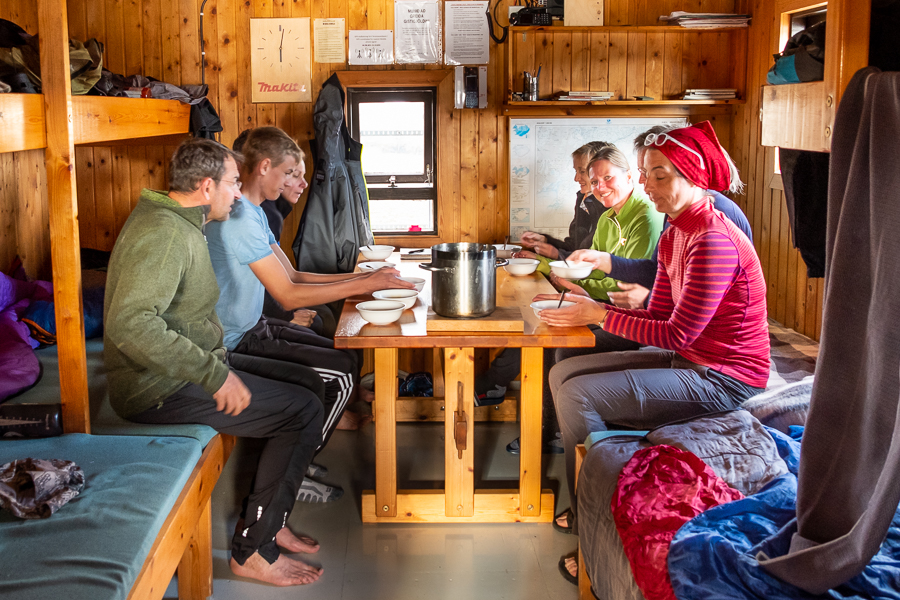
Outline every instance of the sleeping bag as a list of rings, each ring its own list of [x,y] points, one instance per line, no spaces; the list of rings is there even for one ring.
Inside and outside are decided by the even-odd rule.
[[[802,428],[792,427],[790,437],[773,429],[769,429],[790,472],[778,478],[758,493],[737,501],[710,509],[682,526],[672,541],[668,553],[668,572],[676,597],[680,600],[833,600],[900,599],[900,511],[896,512],[886,538],[879,551],[862,573],[841,586],[820,595],[811,594],[780,580],[764,571],[756,560],[759,553],[774,557],[786,553],[796,528],[797,471],[799,463]]]
[[[41,281],[30,282],[13,278],[0,272],[0,402],[34,385],[40,377],[41,369],[39,361],[32,350],[40,344],[31,338],[28,327],[19,321],[20,317],[33,301],[52,301],[52,287],[50,283]]]

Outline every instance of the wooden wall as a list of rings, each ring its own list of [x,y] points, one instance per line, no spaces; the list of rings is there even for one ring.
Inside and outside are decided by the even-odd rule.
[[[772,0],[744,0],[742,10],[748,10],[753,16],[749,37],[748,75],[747,88],[750,92],[746,104],[735,107],[733,155],[748,186],[746,194],[736,199],[750,221],[754,234],[754,240],[766,278],[768,289],[767,299],[769,316],[783,324],[817,340],[821,330],[824,278],[810,279],[806,277],[806,267],[792,243],[786,206],[779,177],[774,175],[774,149],[760,146],[760,94],[751,92],[765,84],[765,76],[772,63],[772,55],[778,47],[778,28]]]
[[[674,95],[689,82],[699,86],[727,84],[726,67],[747,71],[746,105],[709,111],[725,146],[731,150],[749,186],[746,196],[735,198],[749,217],[769,286],[769,312],[774,319],[816,338],[821,327],[822,281],[805,278],[805,267],[791,244],[782,191],[771,185],[771,161],[759,144],[758,91],[776,46],[772,0],[606,0],[608,25],[656,25],[658,15],[674,11],[749,11],[755,16],[749,34],[555,34],[553,39],[535,36],[532,57],[546,57],[542,95],[569,85],[574,89],[624,88],[624,94]],[[228,145],[243,128],[275,124],[303,141],[312,137],[312,104],[252,104],[249,99],[249,18],[275,16],[342,17],[352,29],[392,29],[394,0],[209,0],[205,6],[204,35],[207,42],[206,82],[225,129],[221,140]],[[442,182],[447,199],[438,218],[442,238],[454,241],[492,241],[502,239],[509,224],[506,176],[506,123],[501,107],[506,88],[504,47],[492,44],[489,71],[489,108],[479,111],[446,111],[441,116],[450,133],[441,140],[454,174]],[[69,35],[82,39],[95,37],[105,44],[105,67],[122,74],[141,73],[177,84],[200,83],[199,9],[202,0],[68,0]],[[166,164],[172,149],[152,145],[76,149],[80,226],[83,246],[110,250],[142,187],[166,188]],[[31,276],[49,277],[49,248],[42,150],[0,155],[0,269],[18,252]],[[0,0],[0,15],[36,33],[37,19],[34,3],[21,0]],[[334,71],[352,67],[313,64],[314,91]],[[283,245],[288,250],[299,220],[299,209],[286,222]],[[750,48],[746,66],[734,58],[742,54],[736,43]]]
[[[391,29],[393,22],[393,0],[276,0],[209,0],[205,8],[204,35],[207,42],[206,83],[224,126],[222,141],[228,145],[244,128],[262,125],[277,125],[302,141],[312,137],[312,104],[251,104],[249,85],[249,17],[344,18],[349,29]],[[489,70],[489,107],[480,111],[456,111],[446,107],[439,116],[444,127],[442,161],[451,168],[440,184],[443,195],[438,217],[440,238],[447,241],[496,241],[502,239],[508,228],[508,194],[506,186],[506,122],[499,109],[505,95],[505,48],[492,43]],[[200,0],[130,0],[68,0],[70,35],[77,37],[96,37],[106,44],[106,63],[112,71],[130,74],[139,72],[177,84],[200,82],[199,13]],[[78,149],[79,198],[84,246],[108,250],[143,186],[165,187],[165,163],[171,149],[148,147]],[[686,3],[669,0],[608,0],[607,15],[612,24],[656,24],[658,16],[676,9],[731,11],[735,0],[690,0]],[[563,39],[552,52],[563,64],[605,64],[605,58],[585,47],[573,62],[567,59],[572,50]],[[643,53],[655,54],[653,39],[647,48],[643,39],[634,38],[628,46],[633,86],[638,60],[644,77]],[[698,49],[694,69],[707,60],[730,66],[728,45],[712,51]],[[314,92],[336,70],[355,67],[312,64]],[[299,219],[299,209],[286,222],[282,245],[289,250]],[[719,119],[716,127],[725,127],[725,138],[730,136],[730,118]],[[618,63],[609,62],[614,74]],[[725,68],[705,71],[725,72]]]
[[[46,172],[44,168],[44,150],[32,150],[23,152],[0,154],[0,271],[6,271],[17,254],[20,258],[27,273],[31,278],[50,278],[49,215],[47,211]],[[32,33],[37,27],[37,11],[35,2],[27,1],[3,0],[0,4],[0,18],[11,20]]]

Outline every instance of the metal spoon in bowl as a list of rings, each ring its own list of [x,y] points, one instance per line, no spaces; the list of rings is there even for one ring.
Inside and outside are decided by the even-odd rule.
[[[561,308],[561,304],[563,303],[564,298],[566,294],[566,290],[564,290],[561,294],[557,308],[557,309]]]

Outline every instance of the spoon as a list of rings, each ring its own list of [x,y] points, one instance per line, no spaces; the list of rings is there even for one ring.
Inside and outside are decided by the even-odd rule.
[[[566,294],[566,290],[564,290],[561,294],[557,308],[557,309],[561,308],[561,304],[563,303],[564,298]]]

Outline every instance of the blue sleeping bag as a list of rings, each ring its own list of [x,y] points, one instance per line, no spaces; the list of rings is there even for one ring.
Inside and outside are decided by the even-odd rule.
[[[823,596],[814,596],[768,574],[760,567],[755,558],[760,551],[772,557],[786,554],[795,530],[797,476],[802,428],[791,427],[791,438],[773,429],[769,430],[790,470],[757,493],[744,499],[715,507],[689,521],[678,531],[669,548],[668,567],[673,588],[678,600],[745,600],[754,599],[777,600],[805,600],[826,598],[847,600],[880,599],[900,599],[900,511],[896,513],[886,539],[879,552],[861,574]]]

